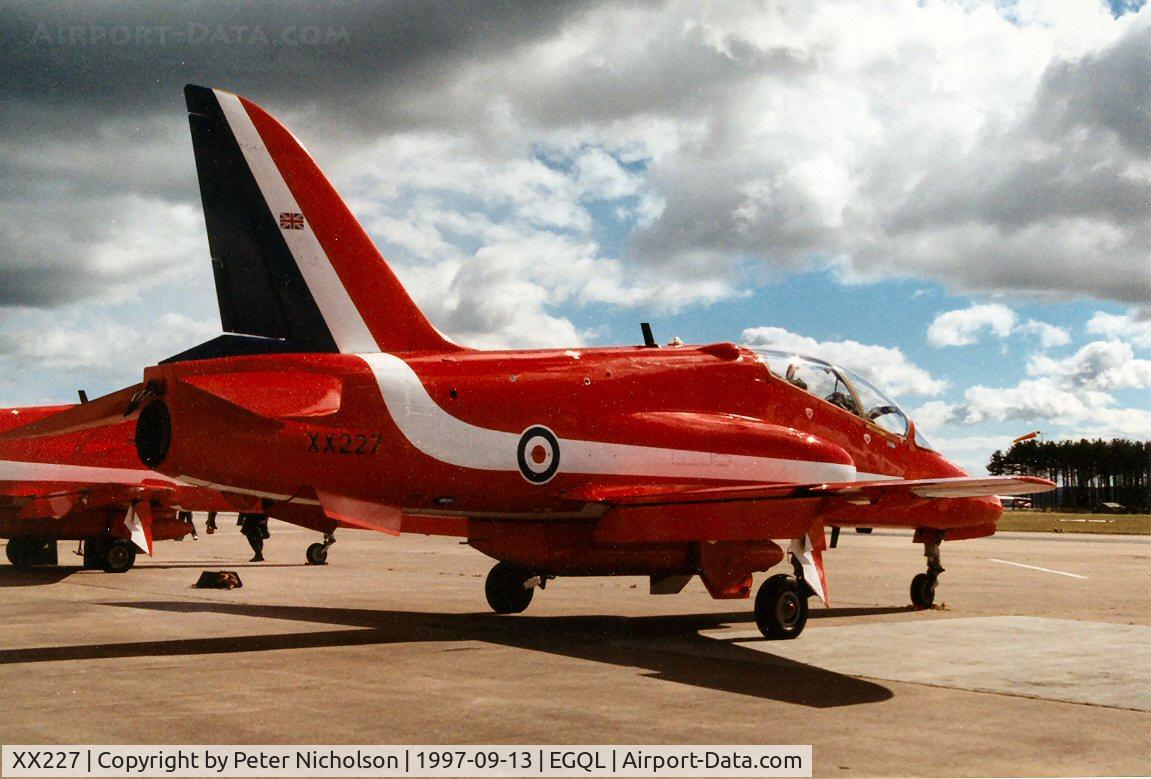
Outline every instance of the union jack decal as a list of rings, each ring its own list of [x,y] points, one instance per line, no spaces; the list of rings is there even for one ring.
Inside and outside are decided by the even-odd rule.
[[[304,229],[304,218],[301,213],[291,212],[281,212],[279,215],[279,223],[282,230],[300,230]]]

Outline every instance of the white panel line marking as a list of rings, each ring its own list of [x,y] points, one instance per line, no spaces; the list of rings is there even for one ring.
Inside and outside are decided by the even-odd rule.
[[[1089,576],[1072,573],[1041,567],[993,558],[989,558],[989,561],[1013,566],[1033,570],[1060,575],[1078,579],[1088,579]]]
[[[164,475],[150,470],[108,467],[88,465],[78,465],[24,461],[0,460],[0,481],[31,481],[101,483],[135,483],[146,479],[176,485],[176,481]]]

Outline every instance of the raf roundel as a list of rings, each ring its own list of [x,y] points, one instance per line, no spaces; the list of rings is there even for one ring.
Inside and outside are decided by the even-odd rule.
[[[522,475],[527,480],[535,484],[545,484],[557,473],[560,462],[560,451],[558,439],[552,431],[540,425],[531,426],[521,434],[517,447],[517,462]]]

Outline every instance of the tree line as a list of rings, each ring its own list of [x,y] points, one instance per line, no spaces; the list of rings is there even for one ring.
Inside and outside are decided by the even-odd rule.
[[[1038,508],[1080,509],[1093,510],[1108,502],[1122,504],[1127,510],[1147,511],[1151,504],[1151,441],[1112,440],[1044,441],[1032,439],[1013,444],[1005,453],[999,450],[992,454],[987,469],[991,475],[1030,475],[1049,479],[1059,485],[1059,489],[1033,496],[1033,505]]]

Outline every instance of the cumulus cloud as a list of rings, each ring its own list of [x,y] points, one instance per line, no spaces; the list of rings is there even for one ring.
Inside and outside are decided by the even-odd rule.
[[[786,269],[831,265],[854,279],[916,274],[958,288],[1145,301],[1151,294],[1147,121],[1150,10],[1113,17],[1099,4],[866,3],[728,3],[716,6],[668,0],[649,4],[474,4],[448,14],[435,4],[238,6],[221,15],[217,6],[190,2],[158,13],[143,5],[20,7],[0,21],[6,131],[0,154],[4,188],[28,210],[52,217],[26,227],[29,246],[48,246],[52,229],[73,217],[65,198],[44,210],[45,181],[115,197],[163,197],[196,205],[183,126],[179,90],[187,74],[247,93],[287,119],[345,189],[362,198],[398,193],[474,198],[496,222],[509,212],[543,230],[565,231],[585,241],[603,227],[593,202],[612,202],[627,241],[606,251],[633,286],[643,268],[735,292],[748,261]],[[45,288],[84,298],[102,285],[85,260],[74,265],[73,286],[57,274],[7,285],[12,297],[34,305],[56,305]],[[188,30],[194,24],[224,33],[215,43],[171,36],[162,44],[115,45],[108,30]],[[288,41],[284,31],[317,28],[319,42]],[[51,263],[43,252],[25,255],[20,267]],[[58,29],[87,31],[80,41],[59,40]],[[694,304],[685,283],[676,304]],[[78,237],[64,251],[83,257]],[[98,156],[136,164],[100,165]],[[391,156],[406,141],[415,153]],[[166,229],[162,218],[136,222]]]
[[[1093,411],[1113,405],[1114,401],[1110,395],[1096,390],[1074,390],[1051,378],[1026,379],[1013,387],[987,387],[979,385],[968,388],[964,393],[964,402],[952,410],[951,423],[976,424],[986,421],[1021,421],[1084,420],[1090,417]]]
[[[999,304],[974,304],[966,309],[951,310],[937,315],[929,327],[927,333],[928,343],[935,347],[971,345],[975,343],[980,332],[987,329],[1000,338],[1006,338],[1012,331],[1016,322],[1016,314],[1009,307]]]
[[[1029,375],[1052,377],[1078,387],[1106,390],[1128,388],[1151,388],[1151,360],[1136,359],[1132,348],[1129,344],[1117,341],[1095,341],[1080,348],[1074,355],[1061,359],[1040,355],[1033,356],[1028,362],[1027,371]]]
[[[1025,323],[1018,326],[1016,332],[1033,335],[1037,337],[1043,349],[1066,345],[1071,342],[1071,337],[1068,329],[1032,319],[1030,319]]]
[[[1151,349],[1151,311],[1133,311],[1120,315],[1111,314],[1104,312],[1096,312],[1088,322],[1086,328],[1089,333],[1103,335],[1112,338],[1121,338],[1142,349]]]
[[[218,323],[196,320],[178,313],[167,313],[141,326],[104,317],[90,318],[83,311],[74,311],[63,317],[33,311],[22,313],[0,338],[0,357],[18,365],[77,369],[90,373],[137,374],[142,368],[209,339],[220,332]]]
[[[1027,293],[1047,299],[1087,296],[1143,304],[1151,297],[1151,228],[1145,216],[1151,181],[1147,115],[1151,9],[1114,17],[1100,4],[939,2],[695,3],[663,0],[649,3],[479,3],[453,8],[413,1],[374,5],[185,3],[158,11],[147,5],[16,5],[0,19],[4,136],[0,141],[0,230],[9,249],[0,259],[0,310],[57,309],[58,315],[85,301],[142,298],[143,290],[177,292],[192,265],[207,272],[207,256],[180,89],[190,79],[247,93],[281,117],[312,150],[438,327],[479,347],[565,345],[592,340],[580,308],[611,306],[677,311],[738,296],[776,271],[830,267],[849,282],[909,275],[933,280],[953,291]],[[1068,344],[1066,330],[990,305],[991,313],[945,312],[932,326],[941,345],[1018,332],[1049,348]],[[807,345],[847,364],[876,365],[875,382],[898,392],[935,396],[944,386],[895,349],[845,342]],[[223,40],[114,45],[107,30],[151,30],[227,27]],[[1096,315],[1090,332],[1146,349],[1151,337],[1136,312]],[[284,40],[286,29],[318,29],[316,45]],[[156,308],[120,325],[143,333],[160,315]],[[1069,392],[1066,375],[1051,371],[1029,378]],[[12,318],[2,324],[7,337],[33,332]],[[57,30],[85,30],[83,41],[60,40]],[[234,30],[261,28],[266,42]],[[107,326],[109,342],[131,338]]]
[[[1043,424],[1077,431],[1077,435],[1106,437],[1121,436],[1140,438],[1151,437],[1151,413],[1144,409],[1120,406],[1113,395],[1094,384],[1075,383],[1066,376],[1047,375],[1022,380],[1014,386],[1002,387],[972,386],[963,391],[962,400],[956,403],[939,401],[925,404],[913,412],[913,417],[927,429],[958,427],[996,423]]]
[[[822,342],[778,327],[760,327],[743,330],[742,339],[747,345],[769,347],[819,357],[856,371],[885,391],[898,396],[905,395],[934,396],[946,389],[947,382],[933,378],[930,373],[910,362],[899,348],[865,344],[850,340]]]
[[[967,308],[951,310],[938,314],[929,326],[927,333],[928,344],[936,347],[973,345],[978,341],[982,333],[987,332],[1001,339],[1014,335],[1034,336],[1042,348],[1046,349],[1069,344],[1072,338],[1068,329],[1033,319],[1018,324],[1019,317],[1013,310],[1003,304],[973,304]]]

